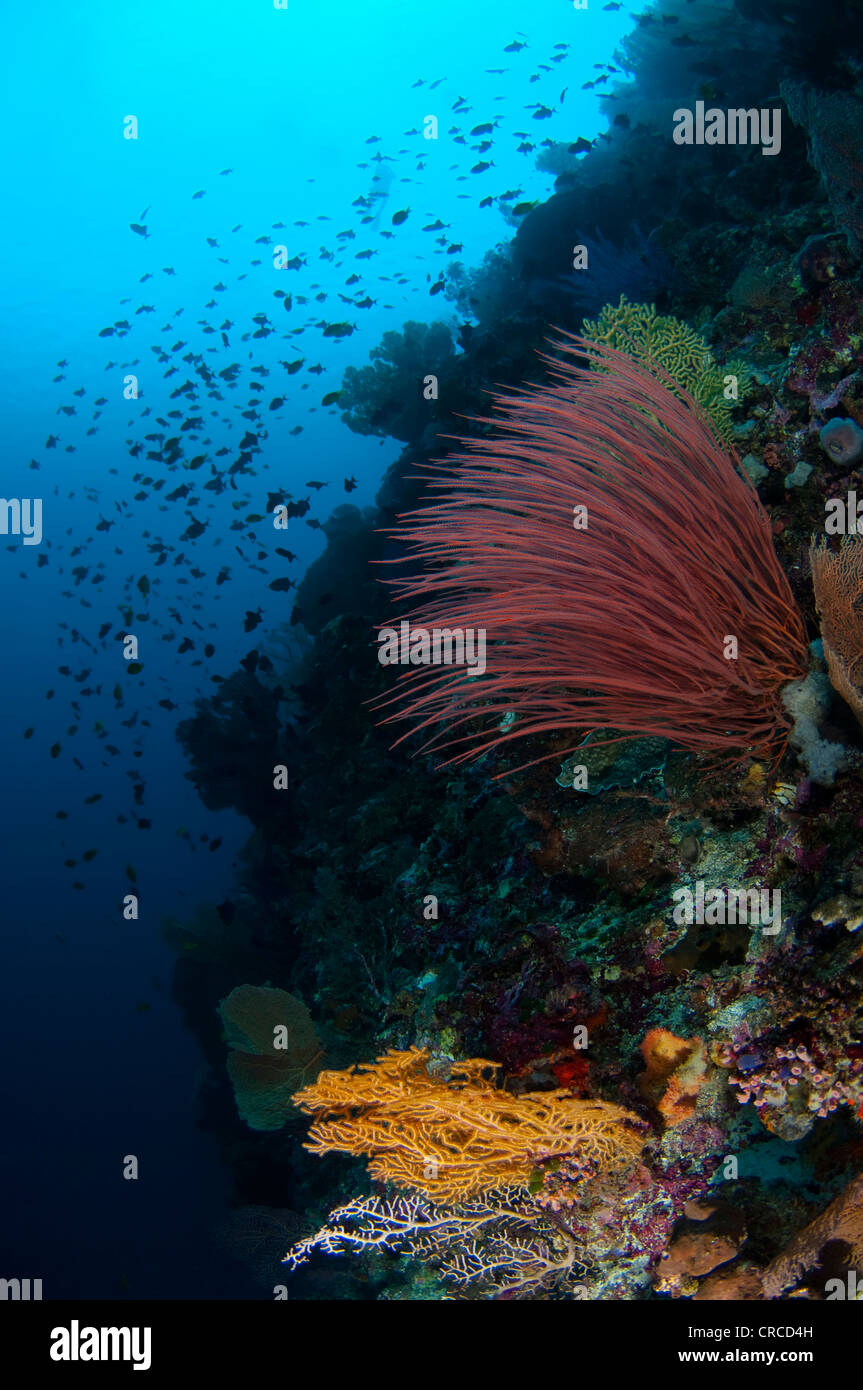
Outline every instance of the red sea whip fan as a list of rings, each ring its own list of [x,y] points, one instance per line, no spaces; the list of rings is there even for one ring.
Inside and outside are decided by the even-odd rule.
[[[464,762],[488,749],[529,735],[574,730],[574,742],[546,757],[571,753],[587,732],[614,728],[617,738],[661,734],[686,749],[739,758],[747,751],[775,763],[784,749],[789,724],[778,694],[782,684],[807,672],[807,644],[804,626],[773,548],[769,522],[752,484],[742,476],[701,409],[670,377],[660,377],[621,352],[568,334],[553,345],[559,356],[547,357],[551,381],[492,398],[502,413],[491,437],[470,441],[470,452],[432,469],[431,504],[401,517],[394,535],[409,544],[408,561],[422,563],[426,573],[390,581],[402,601],[418,603],[401,614],[414,628],[473,628],[487,633],[487,668],[482,676],[465,666],[417,665],[402,671],[395,690],[375,702],[391,708],[383,723],[404,720],[428,734],[422,748],[457,749],[445,762]],[[573,526],[576,507],[588,509],[585,530]],[[729,659],[727,638],[737,638],[737,659]]]

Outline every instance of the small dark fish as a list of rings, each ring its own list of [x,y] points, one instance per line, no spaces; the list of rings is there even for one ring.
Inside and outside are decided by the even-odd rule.
[[[145,239],[149,238],[149,234],[146,225],[134,224],[129,224],[131,230],[135,233],[145,238]]]
[[[346,493],[349,493],[356,489],[357,485],[356,477],[352,476],[351,478],[344,478],[344,489]]]
[[[320,490],[328,485],[328,483],[319,481],[312,480],[305,483],[304,485],[309,488]]]
[[[226,926],[230,926],[234,918],[236,912],[236,908],[234,903],[227,899],[216,907],[217,912],[222,922]]]
[[[405,222],[410,212],[410,208],[400,210],[393,214],[391,221],[392,225],[400,225]]]
[[[296,587],[295,582],[286,577],[281,577],[272,581],[269,585],[269,589],[275,592],[286,592]]]
[[[290,498],[293,494],[286,492],[270,491],[268,494],[266,508],[267,512],[272,512],[283,505],[285,500]]]
[[[262,610],[260,609],[252,611],[253,610],[246,611],[244,623],[244,631],[248,632],[252,631],[261,623],[263,616]]]
[[[195,200],[202,198],[205,194],[206,190],[198,190],[192,195],[192,199]]]

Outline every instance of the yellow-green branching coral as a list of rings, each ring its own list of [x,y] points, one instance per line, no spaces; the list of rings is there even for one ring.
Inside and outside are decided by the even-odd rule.
[[[585,336],[625,352],[665,379],[665,372],[698,402],[712,421],[722,439],[727,442],[732,438],[731,408],[745,389],[750,372],[744,363],[735,360],[724,367],[716,365],[707,342],[689,326],[672,316],[658,315],[654,305],[630,303],[622,294],[618,305],[605,305],[596,320],[584,320],[583,331]],[[727,381],[730,376],[736,378],[736,397],[733,384]]]

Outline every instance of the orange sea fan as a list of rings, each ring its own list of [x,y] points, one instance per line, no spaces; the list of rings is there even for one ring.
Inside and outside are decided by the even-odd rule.
[[[484,1074],[498,1064],[477,1058],[453,1064],[448,1082],[428,1073],[429,1052],[413,1047],[407,1051],[389,1051],[376,1061],[348,1071],[325,1071],[293,1097],[294,1104],[315,1116],[306,1148],[315,1153],[342,1152],[368,1157],[371,1177],[427,1193],[437,1201],[451,1203],[505,1187],[526,1187],[538,1161],[575,1152],[609,1170],[624,1170],[635,1162],[644,1146],[644,1127],[637,1117],[614,1103],[576,1099],[564,1090],[513,1095],[495,1086]]]
[[[566,756],[588,731],[615,729],[621,738],[660,734],[691,750],[777,761],[789,731],[779,688],[807,671],[806,631],[773,547],[769,522],[753,487],[692,397],[672,393],[669,378],[604,345],[564,334],[548,363],[549,382],[492,397],[500,411],[493,436],[476,440],[450,464],[432,466],[431,504],[402,518],[393,535],[406,541],[413,570],[420,560],[426,573],[389,581],[408,609],[397,618],[426,629],[472,629],[487,633],[486,672],[477,676],[469,666],[415,665],[401,673],[395,689],[375,702],[389,711],[382,722],[404,721],[427,735],[422,747],[453,750],[446,762],[460,762],[513,739],[572,728],[575,742],[548,756]]]
[[[824,652],[832,685],[850,706],[859,722],[863,725],[863,691],[861,687],[863,655],[863,540],[859,537],[843,536],[838,552],[830,551],[823,539],[810,548],[810,561],[817,608],[820,615]]]

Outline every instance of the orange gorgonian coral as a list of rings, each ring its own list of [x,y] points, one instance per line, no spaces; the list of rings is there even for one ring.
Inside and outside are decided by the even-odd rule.
[[[426,663],[422,640],[403,649],[397,689],[380,698],[389,722],[403,720],[426,734],[424,746],[453,750],[446,761],[459,762],[517,738],[564,730],[577,731],[572,742],[546,757],[569,754],[588,731],[614,729],[618,738],[660,734],[691,750],[777,761],[785,746],[789,722],[778,695],[783,684],[806,674],[806,632],[772,544],[769,522],[755,490],[694,400],[669,378],[608,347],[565,334],[549,364],[548,383],[493,397],[502,414],[494,434],[476,441],[450,465],[433,467],[432,504],[404,517],[394,534],[407,542],[413,570],[420,561],[426,573],[391,582],[408,609],[401,616],[415,633],[460,629],[486,635],[486,669]]]
[[[425,1193],[439,1202],[451,1203],[509,1186],[526,1187],[538,1160],[575,1152],[610,1169],[624,1169],[638,1158],[644,1143],[642,1122],[620,1106],[600,1101],[574,1099],[568,1091],[512,1095],[494,1086],[484,1074],[499,1065],[480,1058],[453,1064],[448,1082],[428,1074],[429,1052],[413,1047],[407,1051],[389,1051],[376,1062],[345,1071],[326,1071],[292,1098],[297,1106],[316,1116],[306,1148],[315,1153],[338,1151],[368,1157],[372,1177]]]
[[[861,686],[863,655],[863,541],[858,537],[843,536],[839,551],[830,551],[823,540],[810,548],[810,561],[817,608],[820,615],[824,652],[832,685],[850,706],[859,722],[863,725],[863,690]]]

